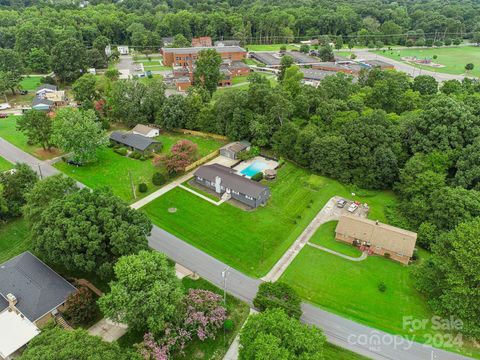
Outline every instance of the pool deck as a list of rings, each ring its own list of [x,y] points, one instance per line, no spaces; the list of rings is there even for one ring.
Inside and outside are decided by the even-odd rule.
[[[278,162],[273,160],[267,159],[261,156],[257,156],[253,158],[242,162],[233,168],[238,174],[243,175],[241,172],[255,162],[261,162],[265,164],[266,166],[262,171],[269,169],[273,169],[277,168],[278,164]],[[245,177],[250,178],[250,176],[244,175]]]

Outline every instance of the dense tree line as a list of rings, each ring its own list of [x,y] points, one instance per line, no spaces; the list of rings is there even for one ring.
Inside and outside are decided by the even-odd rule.
[[[368,1],[364,0],[331,2],[307,0],[271,1],[248,0],[210,1],[177,0],[173,1],[157,0],[128,0],[116,3],[105,0],[90,1],[87,7],[80,7],[82,1],[2,0],[0,4],[0,48],[14,49],[20,60],[22,67],[31,72],[45,73],[51,70],[64,73],[62,80],[73,81],[85,67],[104,67],[107,60],[104,51],[106,44],[127,44],[156,51],[161,45],[161,37],[176,36],[176,45],[185,46],[192,37],[209,35],[216,39],[239,39],[242,44],[288,42],[320,35],[330,35],[320,39],[324,42],[330,42],[377,46],[381,44],[423,45],[443,42],[450,45],[454,39],[465,37],[473,38],[480,22],[480,6],[476,1],[464,0],[453,3],[442,0],[431,0],[419,2]]]

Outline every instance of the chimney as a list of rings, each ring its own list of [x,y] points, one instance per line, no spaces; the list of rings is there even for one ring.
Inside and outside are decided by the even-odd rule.
[[[8,293],[7,295],[7,299],[10,309],[11,307],[14,311],[16,309],[15,306],[17,303],[17,298],[12,293]]]

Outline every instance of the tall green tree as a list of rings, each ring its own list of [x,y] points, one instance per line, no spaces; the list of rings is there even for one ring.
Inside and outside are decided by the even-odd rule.
[[[100,298],[98,303],[103,314],[109,318],[127,324],[133,329],[140,331],[147,331],[157,335],[161,334],[167,323],[173,323],[179,318],[183,293],[180,281],[176,277],[174,266],[170,264],[164,254],[154,251],[141,251],[136,255],[124,256],[119,259],[114,268],[116,280],[110,283],[111,291]]]
[[[52,48],[52,68],[56,76],[63,82],[71,83],[80,77],[86,71],[87,65],[87,56],[85,44],[74,38],[70,38],[59,42]]]
[[[46,260],[56,264],[62,265],[71,270],[93,272],[105,278],[111,277],[113,265],[122,256],[136,253],[147,248],[147,239],[152,227],[150,220],[142,213],[132,209],[123,201],[116,197],[107,189],[95,190],[84,189],[53,200],[44,210],[38,218],[31,219],[33,247]]]
[[[281,359],[299,360],[304,359],[319,360],[323,359],[322,351],[325,341],[325,337],[320,329],[300,323],[299,320],[290,317],[281,310],[275,309],[264,312],[257,315],[251,316],[240,332],[240,345],[239,360],[267,360],[272,359],[272,354],[276,354]]]
[[[416,77],[415,78],[413,84],[413,89],[423,95],[435,95],[438,91],[438,83],[435,78],[429,75],[420,75]]]
[[[24,133],[27,137],[29,143],[34,144],[40,144],[44,150],[50,150],[52,144],[53,126],[53,122],[52,120],[45,111],[30,110],[17,120],[17,129]]]
[[[194,74],[194,78],[195,84],[205,88],[211,94],[216,91],[218,84],[222,77],[222,75],[220,72],[220,66],[222,62],[222,59],[219,53],[214,49],[206,49],[208,50],[203,50],[198,53],[198,57],[195,64]]]
[[[54,143],[66,152],[71,153],[74,160],[83,164],[97,160],[97,150],[106,145],[108,141],[105,133],[94,111],[89,109],[85,111],[69,108],[65,108],[57,111],[54,123],[54,131],[53,135]]]
[[[280,71],[277,76],[278,81],[283,81],[286,72],[288,68],[294,64],[294,58],[289,55],[285,55],[281,58],[280,65]]]
[[[72,90],[76,101],[80,102],[83,109],[88,109],[93,107],[94,101],[99,99],[100,95],[97,89],[97,83],[96,76],[92,74],[84,74],[78,79],[73,83]]]

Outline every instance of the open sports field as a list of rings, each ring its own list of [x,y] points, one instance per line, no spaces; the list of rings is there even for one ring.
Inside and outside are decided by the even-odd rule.
[[[401,62],[401,58],[406,56],[408,57],[415,56],[420,59],[427,58],[432,59],[432,62],[444,65],[444,67],[440,68],[415,64],[414,66],[427,70],[444,73],[455,74],[464,74],[476,76],[480,76],[480,47],[472,46],[463,46],[461,47],[427,48],[417,49],[398,49],[375,51],[373,52]],[[474,70],[466,74],[465,69],[465,65],[468,63],[474,63]],[[433,58],[436,54],[437,58],[433,60]]]

